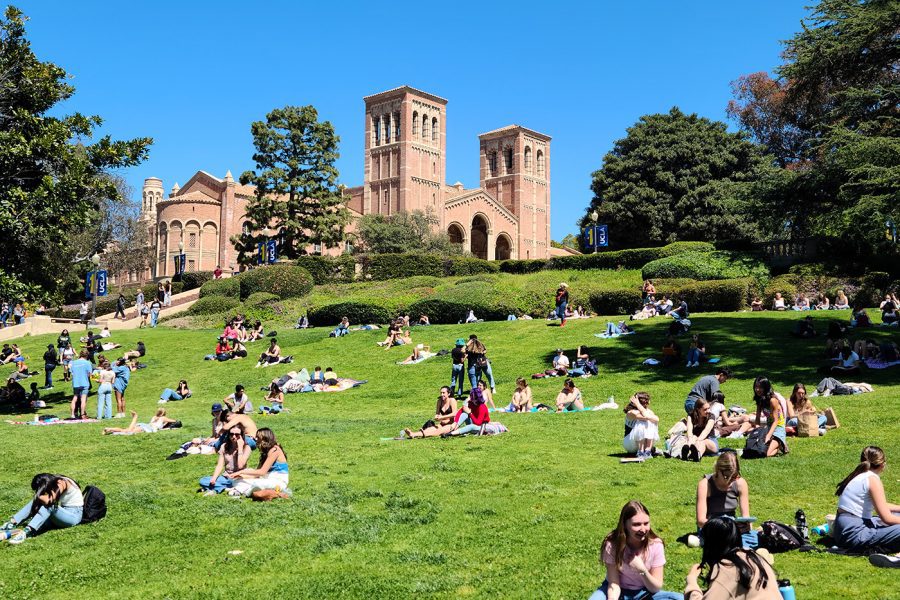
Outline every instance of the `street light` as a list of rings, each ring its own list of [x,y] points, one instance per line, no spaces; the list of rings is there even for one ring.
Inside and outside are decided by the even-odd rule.
[[[589,216],[592,222],[594,229],[596,226],[599,216],[596,210],[593,210]],[[594,242],[594,246],[593,253],[596,254],[597,250],[596,228],[593,233],[593,237],[592,238]]]
[[[91,286],[92,308],[91,320],[88,325],[91,326],[96,327],[98,324],[96,320],[96,299],[98,288],[98,270],[101,259],[99,255],[95,253],[90,260],[93,265],[93,271],[91,277]]]

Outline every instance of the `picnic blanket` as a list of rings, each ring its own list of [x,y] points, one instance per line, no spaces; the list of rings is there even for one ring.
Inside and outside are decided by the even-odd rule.
[[[872,369],[883,369],[898,365],[900,365],[900,360],[894,361],[883,361],[879,359],[866,359],[865,362],[866,366]]]
[[[365,380],[356,380],[348,378],[338,378],[338,385],[324,386],[321,389],[312,391],[327,392],[338,392],[357,387],[368,382]]]
[[[408,365],[417,364],[424,361],[436,356],[436,353],[432,352],[421,351],[419,358],[413,361],[399,361],[395,364],[402,365]]]
[[[97,419],[66,419],[53,418],[49,419],[36,421],[22,421],[6,420],[6,423],[17,425],[33,425],[37,426],[58,425],[71,424],[94,423],[101,422]]]
[[[594,334],[594,336],[603,339],[611,339],[634,334],[637,332],[635,331],[631,331],[623,333],[606,333],[608,332]]]

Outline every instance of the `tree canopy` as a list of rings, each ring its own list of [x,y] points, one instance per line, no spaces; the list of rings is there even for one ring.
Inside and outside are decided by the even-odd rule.
[[[749,213],[748,185],[757,180],[770,164],[759,145],[748,140],[746,134],[728,132],[725,124],[694,115],[686,115],[676,107],[667,113],[642,116],[604,158],[602,168],[593,173],[592,189],[594,196],[586,212],[598,211],[599,222],[609,224],[610,248],[657,246],[680,240],[710,241],[753,238],[755,225]]]
[[[66,282],[77,269],[77,260],[103,250],[104,240],[96,240],[92,251],[84,257],[75,256],[69,246],[70,236],[90,226],[98,217],[105,201],[125,201],[109,171],[135,165],[145,159],[152,141],[149,137],[117,142],[107,135],[89,144],[102,120],[99,116],[86,116],[79,113],[58,117],[49,114],[52,108],[75,93],[74,87],[67,83],[68,75],[62,67],[38,60],[26,39],[25,16],[17,8],[9,6],[0,20],[0,293],[11,298],[47,296],[58,299]]]
[[[251,224],[251,231],[245,231],[234,240],[238,251],[238,260],[242,265],[253,262],[257,244],[269,238],[277,238],[280,244],[280,255],[286,258],[295,258],[306,253],[307,245],[320,243],[325,247],[335,247],[343,241],[345,225],[350,221],[341,190],[337,187],[338,173],[335,163],[339,156],[338,149],[339,140],[330,121],[320,122],[314,106],[287,106],[268,113],[266,120],[252,123],[251,130],[256,151],[253,156],[257,169],[244,172],[240,178],[241,183],[256,186],[256,196],[247,204],[246,215]]]
[[[379,214],[364,215],[357,221],[358,233],[358,246],[360,251],[377,254],[390,253],[413,253],[462,254],[461,246],[452,244],[446,234],[432,231],[432,218],[421,211],[396,213],[390,216]]]

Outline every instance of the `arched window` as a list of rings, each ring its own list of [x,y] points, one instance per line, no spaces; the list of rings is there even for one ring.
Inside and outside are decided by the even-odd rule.
[[[537,165],[537,174],[540,178],[545,176],[545,172],[544,155],[542,150],[538,150],[536,155]]]
[[[438,133],[439,135],[438,126],[438,122],[437,118],[433,118],[432,121],[432,141],[434,142],[438,142]]]
[[[430,137],[430,134],[428,130],[429,122],[428,116],[423,114],[422,121],[422,141],[428,141]]]
[[[497,155],[496,151],[492,151],[488,153],[488,162],[489,172],[491,177],[495,177],[497,174]]]
[[[512,148],[507,148],[504,151],[505,167],[507,174],[513,170],[513,152]]]
[[[532,163],[532,152],[530,147],[526,146],[524,152],[524,167],[527,172],[531,173]]]
[[[395,131],[394,140],[399,141],[401,136],[400,113],[395,111],[393,118],[394,127]]]
[[[414,111],[413,113],[412,120],[412,135],[414,136],[418,135],[418,113]]]

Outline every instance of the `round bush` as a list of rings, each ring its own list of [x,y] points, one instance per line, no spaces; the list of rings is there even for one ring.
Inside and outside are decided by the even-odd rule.
[[[473,275],[485,273],[496,273],[500,270],[498,265],[494,262],[484,260],[472,257],[453,257],[447,260],[447,271],[450,275],[455,276]]]
[[[317,307],[309,310],[308,317],[311,324],[318,326],[336,326],[344,316],[348,317],[352,325],[359,325],[372,323],[381,324],[389,322],[392,317],[391,312],[386,308],[378,304],[366,302],[341,302]]]
[[[795,275],[788,274],[778,276],[770,280],[764,289],[764,296],[761,300],[765,309],[773,309],[773,300],[776,292],[781,293],[785,300],[786,306],[792,304],[799,294],[799,278]]]
[[[208,315],[228,312],[236,308],[240,303],[236,298],[224,296],[206,296],[201,298],[190,307],[187,312],[190,315]]]
[[[244,302],[245,306],[252,308],[268,308],[279,301],[279,297],[273,294],[266,292],[257,292],[250,295]]]
[[[685,252],[676,255],[651,261],[642,267],[642,275],[644,279],[670,278],[687,278],[697,280],[731,279],[746,277],[755,277],[760,278],[768,275],[768,270],[761,260],[751,255],[728,252]]]
[[[212,280],[214,276],[213,271],[198,271],[194,272],[187,272],[182,275],[181,280],[182,278],[183,291],[186,291],[199,288],[205,283]]]
[[[508,314],[517,312],[515,307],[501,301],[500,296],[492,285],[482,282],[472,282],[453,286],[441,291],[430,297],[413,303],[409,308],[409,315],[416,320],[422,314],[427,314],[431,322],[435,324],[456,323],[466,317],[469,310],[473,310],[477,318],[488,320],[504,320]]]
[[[313,279],[309,272],[298,266],[283,263],[259,267],[243,273],[238,277],[240,288],[240,298],[247,298],[256,292],[267,292],[273,294],[282,299],[301,297],[309,294],[313,288]]]
[[[209,281],[203,284],[200,289],[200,298],[211,296],[238,298],[240,297],[240,283],[237,277],[231,277],[222,279]]]
[[[641,304],[641,294],[639,290],[635,289],[609,289],[593,291],[590,296],[590,303],[591,309],[599,315],[613,315],[632,314]]]

